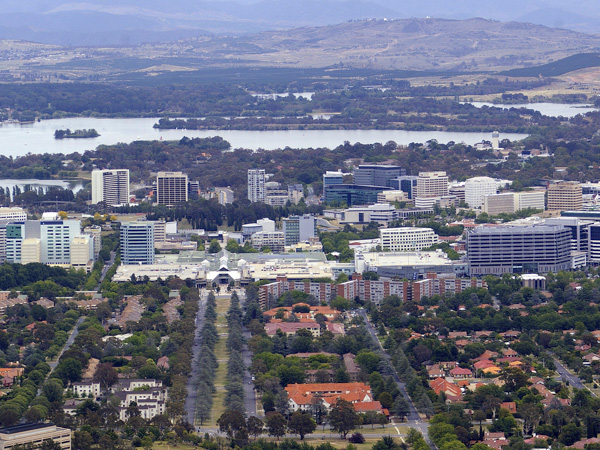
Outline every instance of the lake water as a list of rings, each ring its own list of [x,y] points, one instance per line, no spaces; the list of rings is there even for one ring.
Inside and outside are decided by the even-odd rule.
[[[566,118],[570,118],[577,115],[600,110],[588,104],[569,104],[547,103],[512,104],[510,105],[497,104],[482,102],[464,102],[469,103],[479,108],[483,106],[503,108],[503,109],[518,108],[525,108],[537,111],[544,115],[551,117],[557,117],[561,116]]]
[[[288,147],[297,148],[334,148],[348,141],[352,143],[360,142],[366,144],[394,141],[398,144],[423,143],[435,138],[439,143],[456,142],[463,142],[471,145],[491,138],[491,133],[475,133],[432,131],[376,130],[329,130],[251,131],[223,130],[159,130],[152,127],[159,120],[155,118],[109,119],[87,118],[67,118],[49,120],[28,124],[3,124],[0,128],[0,154],[8,156],[21,156],[26,154],[55,153],[66,154],[94,149],[99,145],[110,145],[118,143],[130,143],[137,140],[178,140],[185,136],[190,137],[203,137],[219,136],[231,143],[232,148],[262,149],[269,150]],[[99,137],[91,139],[54,139],[54,131],[67,128],[72,130],[94,128],[100,133]],[[517,140],[525,138],[526,134],[506,133],[500,137],[504,139]]]
[[[84,187],[81,181],[46,180],[30,179],[0,179],[0,187],[10,190],[12,192],[13,186],[18,186],[22,191],[27,184],[34,188],[38,189],[40,186],[45,190],[50,187],[57,186],[67,189],[71,189],[76,193]]]

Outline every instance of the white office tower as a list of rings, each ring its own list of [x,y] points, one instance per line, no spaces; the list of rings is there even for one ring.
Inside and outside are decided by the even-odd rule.
[[[498,131],[494,131],[493,133],[492,131],[492,140],[491,138],[492,149],[498,149],[500,148],[499,144],[500,140],[500,135]]]
[[[175,204],[188,201],[188,176],[180,172],[158,172],[156,184],[156,203],[171,206],[175,205]]]
[[[541,211],[545,210],[545,191],[525,191],[523,192],[515,193],[514,196],[515,201],[514,210],[519,211],[525,209],[536,209]]]
[[[482,209],[484,198],[487,195],[497,194],[497,182],[492,178],[483,176],[479,177],[470,178],[465,181],[465,200],[469,207],[475,209]]]
[[[416,189],[416,197],[426,198],[427,197],[438,197],[447,196],[449,192],[448,178],[445,171],[441,171],[437,172],[420,172],[417,182]]]
[[[109,205],[121,205],[129,203],[130,192],[129,188],[130,176],[128,169],[118,169],[114,170],[92,170],[92,204],[97,204],[103,202]]]
[[[122,222],[120,230],[120,238],[121,258],[122,264],[128,265],[135,264],[154,264],[154,222],[144,221],[138,222]]]
[[[382,248],[392,252],[397,251],[418,251],[438,243],[438,235],[430,228],[404,227],[402,228],[389,228],[380,230],[380,236]]]
[[[99,252],[102,248],[102,238],[101,234],[102,230],[100,226],[95,225],[84,228],[83,233],[88,235],[92,238],[93,242],[94,252],[94,260],[98,260]]]
[[[252,202],[265,202],[265,169],[248,169],[248,199]]]

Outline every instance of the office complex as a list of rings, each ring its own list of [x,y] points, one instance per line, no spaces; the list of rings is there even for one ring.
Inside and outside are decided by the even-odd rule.
[[[420,172],[417,182],[416,191],[416,197],[440,197],[449,195],[448,179],[446,172],[442,171],[437,172]]]
[[[92,236],[85,234],[74,237],[71,243],[71,265],[72,267],[86,270],[87,272],[91,271],[95,257],[94,252],[94,240]]]
[[[285,235],[283,231],[263,231],[252,234],[251,239],[251,243],[253,248],[260,250],[265,247],[269,247],[273,253],[283,253],[285,249]]]
[[[344,203],[348,206],[369,204],[377,202],[377,195],[382,192],[390,189],[386,187],[372,186],[349,184],[342,184],[338,185],[330,185],[324,189],[324,201],[327,203],[336,203],[340,204]]]
[[[115,170],[93,170],[91,175],[92,181],[92,204],[105,203],[108,205],[121,205],[129,203],[130,189],[129,191],[130,174],[128,169],[117,169]]]
[[[501,275],[505,273],[538,273],[555,272],[571,269],[571,230],[559,225],[535,225],[527,226],[478,227],[467,234],[467,255],[470,275],[480,276],[487,275]]]
[[[188,176],[180,172],[158,172],[156,183],[156,203],[165,205],[172,206],[178,203],[188,201]]]
[[[590,262],[595,263],[595,264],[600,263],[600,223],[595,223],[589,226],[589,239],[588,244],[589,258]]]
[[[469,207],[478,209],[482,208],[484,196],[494,194],[497,192],[497,183],[493,178],[481,176],[483,177],[478,177],[470,178],[465,181],[465,200]]]
[[[248,199],[252,202],[264,202],[266,193],[265,192],[265,169],[248,169]]]
[[[353,171],[353,183],[357,185],[377,186],[392,187],[392,180],[401,176],[406,175],[406,170],[398,166],[386,165],[360,165]]]
[[[154,264],[154,222],[144,221],[138,222],[122,222],[120,230],[120,240],[121,258],[122,264],[130,265],[133,264]]]
[[[311,238],[317,236],[317,232],[316,217],[309,215],[304,215],[302,216],[292,216],[283,219],[283,230],[285,237],[285,245],[287,246],[296,244],[300,242],[308,241]]]
[[[71,265],[71,244],[74,238],[80,235],[80,220],[43,220],[36,221],[13,222],[6,225],[6,261],[13,263],[24,263],[37,262],[55,265]]]
[[[551,211],[556,210],[562,211],[567,210],[578,210],[582,209],[582,186],[577,182],[562,182],[553,184],[548,187],[547,196],[548,194],[547,209]]]
[[[344,180],[343,181],[344,174],[340,171],[327,171],[323,176],[323,188],[324,192],[327,187],[331,185],[339,185],[343,184]]]
[[[438,237],[431,228],[404,227],[402,228],[389,228],[380,230],[381,245],[383,249],[394,252],[401,251],[418,251],[438,243]]]

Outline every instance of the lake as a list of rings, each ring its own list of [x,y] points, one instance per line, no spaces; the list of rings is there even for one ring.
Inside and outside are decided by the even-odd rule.
[[[83,188],[83,184],[80,180],[75,181],[53,180],[25,179],[0,179],[0,187],[10,190],[12,192],[13,186],[18,186],[22,191],[27,184],[34,188],[38,189],[40,186],[45,190],[50,187],[58,186],[67,189],[71,189],[75,193],[76,193]]]
[[[594,111],[598,111],[598,109],[588,104],[570,104],[548,103],[511,104],[511,105],[487,103],[485,102],[464,102],[469,103],[479,108],[483,106],[503,108],[503,109],[518,108],[525,108],[537,111],[544,115],[551,117],[557,117],[561,116],[567,118],[573,117],[579,114],[583,114]]]
[[[348,141],[352,143],[360,142],[366,144],[394,141],[398,144],[423,143],[432,139],[445,144],[450,141],[472,144],[491,139],[491,133],[477,133],[429,131],[377,130],[310,130],[266,131],[210,130],[161,130],[153,128],[158,118],[65,118],[48,120],[29,124],[1,124],[0,129],[1,154],[8,156],[21,156],[26,154],[53,153],[67,154],[77,152],[82,153],[87,150],[93,150],[99,145],[112,145],[118,143],[130,143],[137,140],[178,140],[185,136],[190,137],[203,137],[219,136],[231,143],[232,148],[262,149],[269,150],[288,147],[297,148],[321,147],[334,148]],[[67,128],[72,130],[94,128],[99,132],[100,137],[89,139],[54,139],[54,131]],[[501,139],[519,140],[525,138],[526,134],[507,133],[501,135]]]

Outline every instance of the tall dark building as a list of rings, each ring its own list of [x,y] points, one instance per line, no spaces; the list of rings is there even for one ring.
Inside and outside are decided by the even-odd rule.
[[[385,165],[361,165],[353,171],[354,183],[356,185],[373,186],[392,187],[392,180],[401,176],[406,175],[406,170],[399,166]]]

